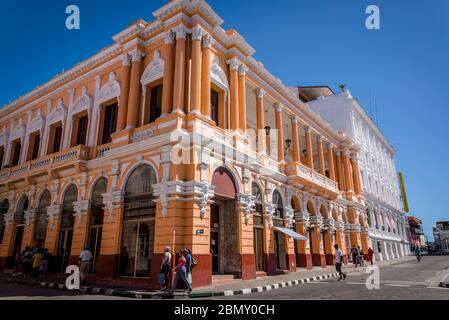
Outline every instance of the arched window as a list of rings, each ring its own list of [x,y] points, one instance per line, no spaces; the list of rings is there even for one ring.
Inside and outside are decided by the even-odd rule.
[[[100,178],[95,184],[93,188],[91,201],[90,214],[90,226],[103,225],[104,212],[103,207],[104,207],[102,194],[107,193],[107,184],[108,182],[106,178]]]
[[[28,209],[29,203],[28,197],[24,194],[19,200],[14,218],[14,222],[16,223],[16,227],[13,251],[14,255],[21,252],[23,236],[26,222],[25,219],[25,213]]]
[[[34,235],[35,245],[40,246],[44,244],[46,236],[47,226],[47,207],[51,205],[51,195],[49,191],[45,190],[42,194],[39,202],[38,209],[36,214],[35,225]]]
[[[0,243],[2,243],[5,229],[5,216],[8,212],[9,208],[9,201],[6,199],[5,199],[1,202],[0,203]]]
[[[119,272],[121,276],[144,277],[150,276],[150,267],[154,246],[154,237],[156,206],[153,201],[153,185],[157,183],[155,171],[150,166],[144,165],[137,168],[133,171],[126,184],[125,203],[122,239],[119,267]]]
[[[108,182],[106,178],[103,177],[97,180],[93,188],[91,199],[90,213],[89,230],[89,236],[88,238],[89,248],[93,256],[93,260],[89,271],[92,275],[96,273],[96,268],[101,247],[102,232],[104,213],[103,206],[104,208],[103,199],[103,194],[107,192],[107,186]]]
[[[275,210],[275,214],[274,212],[275,217],[282,218],[284,218],[284,208],[281,195],[278,190],[275,190],[273,193],[273,199],[272,203],[273,203]]]
[[[68,265],[70,254],[71,256],[71,251],[73,236],[74,218],[74,202],[76,202],[78,197],[78,191],[76,185],[72,184],[66,190],[64,194],[62,211],[61,218],[60,230],[58,239],[57,260],[57,271],[63,273]]]
[[[65,193],[63,201],[63,204],[61,220],[61,229],[66,228],[73,228],[74,224],[74,206],[73,202],[76,202],[77,200],[78,195],[78,191],[76,186],[72,184],[68,188]]]

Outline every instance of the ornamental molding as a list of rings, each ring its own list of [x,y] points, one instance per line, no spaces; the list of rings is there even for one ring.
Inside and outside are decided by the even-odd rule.
[[[212,44],[213,46],[215,43],[215,39],[209,34],[205,34],[203,38],[203,48],[212,48]]]
[[[163,78],[164,74],[164,69],[165,63],[161,56],[160,51],[156,50],[153,55],[153,60],[149,63],[145,69],[141,78],[141,84],[143,87],[158,79]]]
[[[221,67],[219,61],[219,57],[215,56],[213,59],[211,66],[211,78],[214,82],[216,84],[222,89],[226,92],[229,88],[229,84],[228,79],[225,72],[224,71]]]
[[[266,94],[265,90],[261,89],[263,88],[258,88],[256,91],[256,97],[259,99],[263,99]]]
[[[98,104],[105,102],[114,98],[118,98],[120,95],[120,84],[116,79],[116,75],[114,72],[110,72],[108,77],[108,81],[100,90],[98,94],[97,100]]]
[[[245,194],[243,193],[238,195],[238,202],[241,210],[245,218],[245,224],[248,225],[250,219],[251,213],[254,209],[255,205],[255,197],[251,194],[249,193]]]
[[[82,217],[87,215],[88,212],[90,207],[90,200],[83,200],[79,201],[73,202],[74,207],[73,208],[74,213],[73,215],[75,218],[76,222],[76,226],[80,226],[81,225]]]
[[[47,207],[47,213],[48,227],[52,230],[54,226],[54,223],[57,217],[59,217],[62,211],[63,207],[63,205],[53,204]]]
[[[0,145],[3,145],[5,148],[6,150],[6,147],[9,141],[9,135],[6,129],[6,127],[3,127],[2,132],[0,134]]]
[[[29,133],[39,132],[41,136],[43,132],[45,124],[45,120],[43,116],[42,115],[41,109],[38,109],[37,112],[36,116],[32,119],[31,124],[29,129]]]
[[[114,191],[107,193],[102,194],[104,207],[103,208],[103,209],[108,211],[108,223],[112,223],[114,218],[116,209],[123,207],[124,203],[125,192],[118,190],[119,191]]]
[[[36,212],[37,214],[37,209],[29,209],[24,211],[24,216],[26,229],[29,229],[33,223],[35,218]]]
[[[12,133],[9,140],[11,142],[17,139],[21,139],[22,143],[23,143],[25,137],[26,129],[22,119],[21,117],[19,120],[19,123],[13,128]]]
[[[171,30],[169,30],[165,32],[164,37],[164,41],[165,45],[173,45],[175,42],[175,35],[173,31]]]
[[[198,41],[202,40],[203,35],[207,34],[206,33],[199,25],[197,25],[190,30],[190,31],[192,35],[192,40],[196,40]]]
[[[81,95],[75,102],[72,108],[71,112],[72,114],[76,114],[87,110],[89,114],[90,114],[92,106],[92,98],[89,96],[88,91],[86,86],[83,86]]]
[[[145,57],[145,53],[144,53],[138,49],[135,49],[130,52],[132,62],[141,62],[142,58]]]
[[[295,222],[295,215],[294,211],[292,207],[288,207],[286,208],[285,209],[285,219],[284,217],[285,222],[287,225],[287,227],[291,229],[293,226]]]
[[[273,228],[273,217],[275,212],[275,208],[273,204],[270,202],[265,204],[265,216],[267,220],[269,230]]]
[[[240,60],[239,59],[234,57],[234,58],[231,59],[226,61],[229,66],[231,71],[238,71],[240,65],[242,64]]]
[[[55,123],[61,121],[63,124],[66,117],[66,108],[63,102],[62,98],[58,99],[56,108],[52,111],[50,113],[47,120],[48,124],[48,126],[50,126]]]

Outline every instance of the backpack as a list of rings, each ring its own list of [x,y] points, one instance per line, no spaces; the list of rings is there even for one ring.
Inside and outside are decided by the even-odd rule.
[[[197,262],[193,257],[192,255],[191,261],[191,265],[190,269],[192,270],[193,269],[199,264]]]

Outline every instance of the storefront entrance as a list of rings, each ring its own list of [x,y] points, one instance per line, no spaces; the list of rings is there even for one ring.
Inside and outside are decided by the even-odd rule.
[[[103,227],[104,213],[103,207],[104,207],[102,194],[107,192],[107,178],[100,178],[95,184],[92,192],[92,196],[90,212],[89,234],[88,238],[89,250],[92,252],[93,258],[91,265],[90,273],[95,275],[98,259],[100,255],[101,243]]]
[[[212,257],[212,273],[215,275],[230,275],[241,276],[241,256],[238,247],[239,242],[238,235],[238,223],[236,205],[236,186],[231,173],[223,167],[216,170],[212,179],[212,183],[215,187],[215,196],[212,200],[213,202],[210,207],[210,228],[211,232],[210,241],[210,250]]]
[[[222,275],[226,274],[239,276],[241,272],[241,258],[237,248],[238,248],[238,242],[237,219],[235,207],[235,200],[226,200],[221,197],[216,197],[214,201],[215,203],[211,205],[211,241],[210,245],[212,257],[212,273],[215,275]]]

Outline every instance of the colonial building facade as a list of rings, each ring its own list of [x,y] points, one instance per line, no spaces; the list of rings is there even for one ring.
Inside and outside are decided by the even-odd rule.
[[[366,211],[368,232],[372,241],[376,259],[381,260],[396,259],[409,253],[408,239],[405,230],[405,223],[404,214],[401,203],[397,174],[394,161],[394,149],[357,101],[347,90],[336,94],[326,87],[297,88],[301,99],[305,100],[314,111],[318,113],[337,130],[345,132],[354,143],[358,151],[358,156],[354,155],[354,160],[358,163],[362,179],[363,193],[366,201],[367,213]]]
[[[113,45],[0,110],[0,154],[2,165],[0,173],[0,269],[10,268],[13,255],[28,245],[47,247],[54,256],[53,269],[62,273],[67,265],[74,263],[86,244],[95,256],[91,272],[98,280],[143,279],[156,286],[162,256],[166,245],[176,251],[184,247],[190,248],[199,263],[193,275],[194,286],[210,285],[214,275],[229,274],[245,279],[300,268],[324,267],[333,264],[333,245],[337,242],[346,254],[352,246],[361,246],[365,253],[370,244],[365,202],[357,159],[358,149],[347,136],[336,131],[252,57],[255,51],[236,30],[222,30],[222,20],[204,0],[174,0],[155,12],[153,22],[138,21],[114,37]]]

